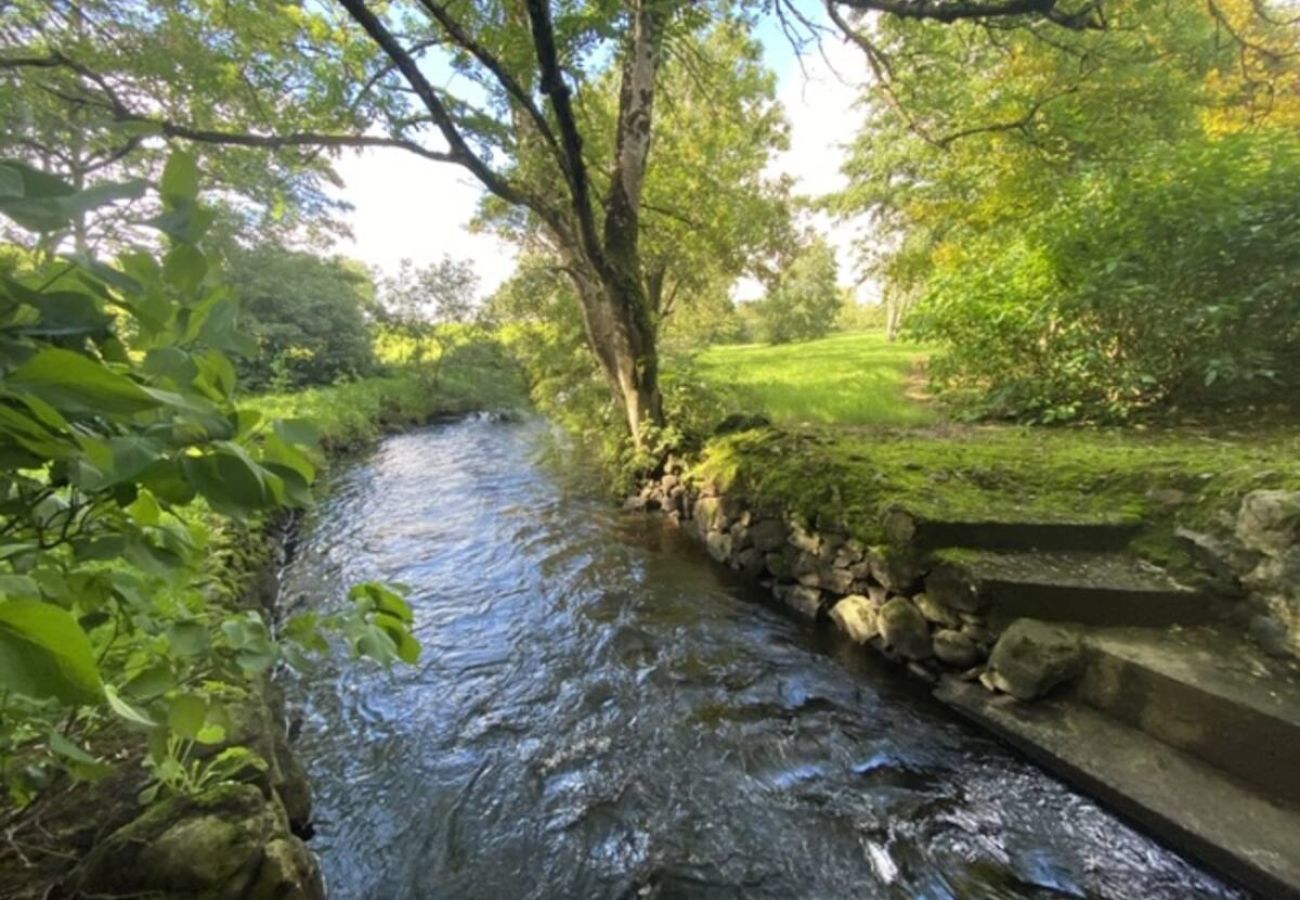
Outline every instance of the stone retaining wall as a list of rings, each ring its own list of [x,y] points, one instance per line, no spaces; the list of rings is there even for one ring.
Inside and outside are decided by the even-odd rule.
[[[1270,652],[1300,657],[1300,491],[1260,490],[1248,494],[1243,500],[1228,538],[1217,542],[1197,541],[1194,545],[1213,557],[1217,565],[1227,567],[1251,596],[1256,613],[1249,624],[1252,635]]]
[[[907,665],[913,673],[930,680],[945,670],[957,670],[976,678],[995,641],[976,599],[957,592],[945,592],[942,599],[923,590],[931,566],[924,558],[897,547],[868,546],[830,525],[806,523],[782,510],[765,509],[741,496],[721,493],[714,485],[695,483],[684,477],[682,464],[670,461],[665,476],[648,484],[626,503],[630,509],[659,510],[702,541],[713,558],[760,582],[788,607],[811,620],[826,615],[855,642],[873,647],[887,657]]]

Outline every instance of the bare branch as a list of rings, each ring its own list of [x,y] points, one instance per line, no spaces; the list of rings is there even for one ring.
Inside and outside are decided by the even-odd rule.
[[[372,11],[367,8],[364,0],[340,0],[338,1],[386,54],[428,110],[435,124],[449,145],[450,151],[445,158],[465,167],[490,191],[508,202],[529,207],[545,218],[547,212],[546,207],[538,199],[526,194],[506,178],[492,169],[469,146],[446,107],[415,61]]]

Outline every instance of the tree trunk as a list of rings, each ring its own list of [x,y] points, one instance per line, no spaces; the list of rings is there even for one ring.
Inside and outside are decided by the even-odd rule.
[[[614,281],[599,278],[581,265],[571,265],[569,269],[580,298],[589,345],[595,354],[616,402],[623,408],[634,445],[644,447],[648,427],[659,427],[664,424],[663,405],[658,381],[659,365],[655,335],[649,316],[645,314],[646,297],[634,293],[640,289],[638,282]]]

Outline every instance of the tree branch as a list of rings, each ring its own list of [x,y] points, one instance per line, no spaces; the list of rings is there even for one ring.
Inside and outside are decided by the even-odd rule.
[[[1038,16],[1070,29],[1105,29],[1105,22],[1100,13],[1100,0],[1092,0],[1075,12],[1066,12],[1058,9],[1058,0],[837,0],[840,4],[857,10],[881,12],[900,17],[949,23],[961,20]]]
[[[590,183],[582,150],[582,140],[571,104],[571,91],[564,81],[559,62],[548,0],[527,0],[526,4],[533,40],[541,75],[540,90],[550,101],[558,125],[569,177],[572,205],[584,250],[593,263],[599,266],[604,264],[604,252],[597,235],[591,199]]]
[[[465,167],[492,193],[513,204],[527,206],[545,218],[547,214],[544,204],[525,193],[507,179],[489,167],[468,145],[442,100],[411,57],[394,36],[366,6],[364,0],[337,0],[377,44],[394,64],[430,113],[434,123],[448,143],[450,150],[445,159]]]
[[[445,7],[432,0],[419,0],[421,6],[425,8],[454,42],[472,55],[495,77],[497,81],[527,114],[556,157],[558,163],[565,169],[565,158],[550,124],[524,87],[505,68],[499,58],[478,41],[458,22],[450,15]]]

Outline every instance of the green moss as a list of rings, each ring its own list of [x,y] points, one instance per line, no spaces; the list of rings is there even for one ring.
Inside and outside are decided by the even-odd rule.
[[[1186,429],[1154,431],[945,426],[926,429],[763,429],[717,438],[706,447],[695,475],[815,520],[820,513],[838,516],[852,533],[872,543],[882,539],[881,520],[886,509],[896,504],[921,517],[952,520],[1073,521],[1139,519],[1157,526],[1175,521],[1194,527],[1210,525],[1221,511],[1234,509],[1241,495],[1258,488],[1300,488],[1300,430],[1289,428],[1238,434]],[[1176,504],[1159,495],[1176,495]]]

